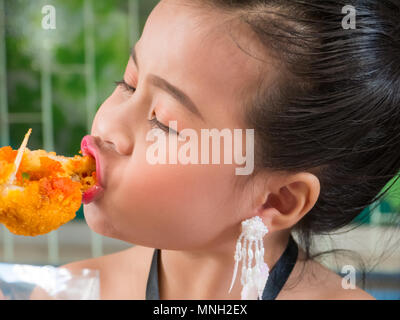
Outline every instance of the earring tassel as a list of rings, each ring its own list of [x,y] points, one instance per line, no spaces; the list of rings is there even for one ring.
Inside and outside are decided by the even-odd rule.
[[[232,281],[229,291],[230,294],[237,275],[238,265],[241,260],[242,262],[241,284],[243,285],[241,293],[241,300],[251,300],[262,299],[262,294],[269,276],[269,270],[268,266],[264,261],[264,248],[262,238],[268,231],[267,227],[262,222],[260,217],[257,216],[242,222],[242,233],[239,238],[236,245],[236,249],[234,257],[235,263]],[[254,257],[255,264],[252,268],[252,261]],[[253,253],[252,246],[253,242],[255,249]],[[243,237],[243,245],[240,243]]]

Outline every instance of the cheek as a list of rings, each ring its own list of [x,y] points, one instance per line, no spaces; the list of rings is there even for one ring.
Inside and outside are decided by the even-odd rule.
[[[232,173],[233,169],[228,166],[204,165],[169,165],[151,165],[145,162],[133,162],[125,168],[117,189],[112,192],[112,202],[116,205],[112,210],[118,215],[111,219],[115,229],[120,230],[124,238],[134,243],[152,247],[175,249],[200,246],[216,237],[231,222],[234,215],[229,216],[235,204],[229,192],[232,187]],[[135,159],[145,159],[142,154]]]

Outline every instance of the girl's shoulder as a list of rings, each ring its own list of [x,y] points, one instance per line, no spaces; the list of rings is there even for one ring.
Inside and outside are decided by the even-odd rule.
[[[147,280],[154,251],[153,248],[136,246],[119,252],[104,256],[70,263],[62,266],[71,270],[77,270],[85,268],[100,270],[101,292],[101,299],[145,299]],[[334,272],[317,262],[312,260],[305,262],[298,260],[291,274],[284,287],[277,298],[284,300],[364,300],[375,299],[363,290],[357,287],[353,289],[345,289],[342,284],[343,278]]]
[[[109,300],[114,299],[145,299],[145,295],[148,275],[154,250],[153,248],[144,247],[135,245],[131,248],[115,253],[99,257],[74,262],[61,266],[70,270],[79,270],[85,268],[92,269],[96,269],[100,271],[100,287],[101,299]]]
[[[298,260],[287,282],[277,298],[279,299],[296,300],[375,300],[375,298],[360,288],[356,286],[353,288],[348,288],[347,281],[345,280],[339,275],[318,262],[313,260],[305,261]]]

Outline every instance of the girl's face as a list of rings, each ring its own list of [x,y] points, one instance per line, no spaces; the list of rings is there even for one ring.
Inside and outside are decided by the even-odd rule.
[[[130,56],[124,75],[125,84],[137,90],[131,91],[120,84],[112,94],[100,107],[94,120],[91,134],[96,138],[102,169],[105,192],[99,199],[85,206],[85,218],[92,229],[101,234],[144,246],[173,249],[197,248],[224,243],[237,229],[238,223],[252,214],[251,188],[235,185],[243,177],[235,174],[236,164],[185,164],[151,164],[146,157],[147,150],[155,142],[146,140],[146,136],[154,126],[149,120],[155,117],[163,125],[168,126],[170,121],[176,120],[178,132],[185,128],[195,129],[200,140],[200,129],[245,129],[243,103],[243,96],[251,95],[251,85],[258,77],[259,67],[257,60],[242,51],[232,39],[227,21],[228,17],[218,12],[208,12],[188,5],[188,1],[166,0],[159,3],[149,16],[142,35],[135,47],[135,60]],[[168,147],[177,135],[165,133],[166,137],[167,163],[169,154]],[[241,41],[246,49],[251,44]],[[185,143],[179,140],[177,149]]]

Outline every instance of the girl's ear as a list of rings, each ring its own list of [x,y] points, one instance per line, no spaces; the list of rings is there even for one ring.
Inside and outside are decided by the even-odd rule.
[[[320,191],[320,185],[319,180],[314,174],[305,172],[294,174],[273,174],[267,177],[267,182],[263,184],[263,188],[258,188],[259,193],[256,198],[260,200],[255,203],[255,209],[257,213],[262,219],[270,231],[284,230],[292,227],[310,211],[318,199]]]

